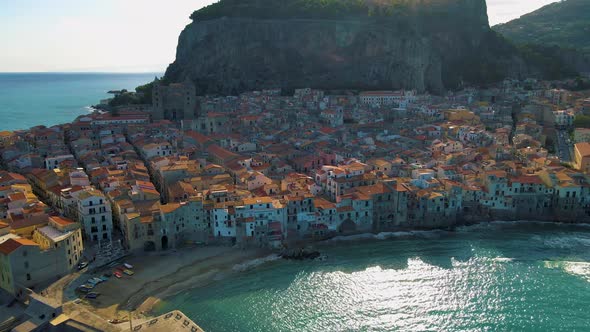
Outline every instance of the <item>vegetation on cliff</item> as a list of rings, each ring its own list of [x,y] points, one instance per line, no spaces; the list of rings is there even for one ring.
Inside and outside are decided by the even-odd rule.
[[[222,0],[195,11],[190,17],[194,21],[205,21],[224,17],[233,18],[278,19],[288,19],[292,18],[303,19],[331,19],[362,18],[388,18],[395,17],[397,21],[407,19],[417,15],[423,15],[435,20],[439,18],[455,5],[464,6],[485,6],[485,1],[481,0],[283,0],[279,1],[273,0]],[[478,20],[482,17],[471,17],[467,11],[462,19],[471,19]],[[455,11],[455,15],[462,14],[461,11]]]
[[[556,45],[565,48],[574,48],[582,50],[590,53],[590,1],[586,0],[565,0],[548,5],[538,10],[523,16],[520,18],[504,24],[497,25],[493,29],[501,33],[509,39],[517,43],[545,45],[547,46]]]
[[[547,46],[536,44],[522,44],[516,46],[521,57],[530,65],[540,70],[544,79],[552,80],[556,80],[569,77],[574,77],[578,75],[578,72],[575,67],[569,64],[563,56],[563,51],[560,47],[554,46]]]
[[[109,102],[109,106],[114,107],[125,105],[144,104],[152,104],[152,94],[153,82],[140,86],[136,87],[135,92],[131,92],[124,90],[116,96]]]
[[[404,9],[413,1],[409,0],[389,0],[381,1],[379,6],[371,5],[370,1],[362,0],[284,0],[280,1],[272,0],[222,0],[217,2],[196,11],[191,15],[191,19],[197,21],[209,20],[224,17],[245,17],[263,19],[306,18],[333,18],[337,19],[342,17],[363,15],[367,16],[382,15],[391,15],[395,13],[403,13]]]

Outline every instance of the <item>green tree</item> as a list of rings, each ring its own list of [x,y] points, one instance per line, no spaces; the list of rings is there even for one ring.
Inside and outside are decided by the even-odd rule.
[[[574,126],[577,128],[590,128],[590,116],[584,115],[577,115],[574,120]]]

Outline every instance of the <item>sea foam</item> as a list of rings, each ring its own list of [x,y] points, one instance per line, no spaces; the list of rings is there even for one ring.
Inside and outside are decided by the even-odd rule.
[[[367,233],[352,235],[338,236],[324,241],[324,243],[343,242],[357,241],[372,240],[385,240],[393,238],[406,238],[410,237],[429,238],[435,238],[448,232],[441,230],[429,230],[427,231],[409,231],[387,232],[382,232],[377,234]]]
[[[280,256],[276,254],[272,254],[272,255],[247,261],[243,263],[234,265],[233,270],[237,272],[240,272],[248,270],[262,265],[271,262],[281,259],[281,257]]]

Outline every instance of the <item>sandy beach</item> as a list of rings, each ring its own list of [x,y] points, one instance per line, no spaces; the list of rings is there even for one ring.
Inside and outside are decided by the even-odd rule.
[[[93,291],[101,294],[96,300],[77,300],[83,296],[76,292],[76,288],[85,283],[90,278],[114,271],[113,267],[101,269],[92,273],[77,273],[66,277],[55,283],[42,292],[46,295],[64,304],[64,313],[83,320],[103,329],[116,331],[129,325],[123,324],[119,326],[109,326],[107,321],[112,318],[127,319],[131,311],[134,319],[142,319],[150,316],[152,309],[160,300],[185,290],[205,285],[216,280],[233,271],[234,266],[270,255],[271,251],[259,249],[245,250],[227,247],[198,247],[160,253],[144,254],[140,256],[128,256],[123,262],[133,265],[134,276],[125,275],[120,280],[113,276],[107,281],[96,286]]]

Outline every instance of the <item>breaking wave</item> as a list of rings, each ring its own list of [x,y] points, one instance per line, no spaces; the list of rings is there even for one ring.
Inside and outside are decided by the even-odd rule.
[[[519,226],[544,225],[558,226],[569,227],[590,228],[590,224],[581,224],[562,223],[546,221],[533,221],[522,220],[518,221],[499,221],[483,222],[471,225],[461,226],[456,228],[455,231],[460,232],[470,232],[480,230],[493,230],[504,227]]]
[[[385,240],[393,238],[409,238],[413,237],[426,238],[435,238],[440,236],[440,235],[448,233],[447,231],[439,230],[429,230],[427,231],[409,231],[387,232],[382,232],[377,234],[367,233],[354,235],[340,236],[335,237],[324,241],[324,243],[345,242],[353,241],[376,240]]]
[[[271,262],[276,261],[281,259],[280,255],[274,254],[273,254],[268,256],[251,260],[246,262],[234,265],[233,270],[233,271],[240,272],[248,270],[262,265]]]

